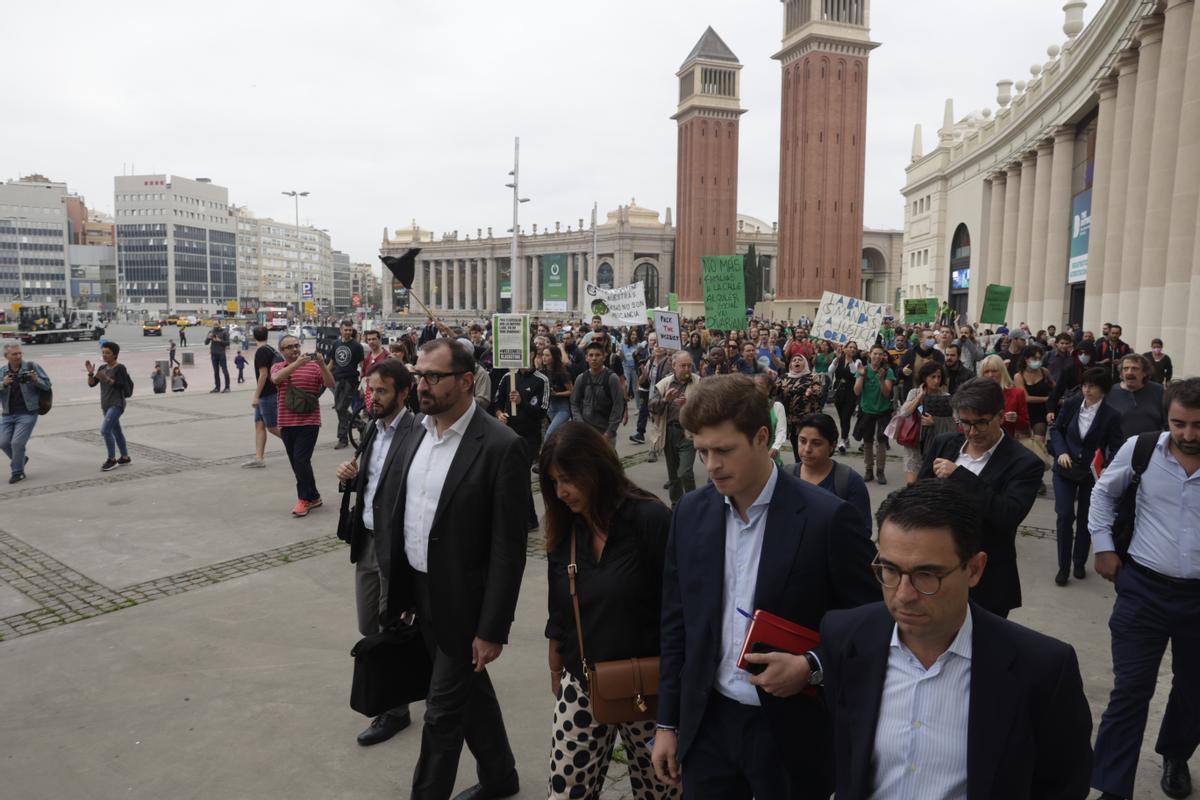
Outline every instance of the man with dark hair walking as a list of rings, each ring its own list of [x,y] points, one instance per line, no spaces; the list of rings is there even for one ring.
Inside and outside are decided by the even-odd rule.
[[[586,361],[589,369],[575,380],[570,401],[572,417],[585,422],[604,435],[614,447],[618,428],[621,423],[625,410],[624,392],[618,375],[604,364],[607,356],[606,347],[599,341],[590,341],[586,349]]]
[[[267,343],[269,332],[266,326],[260,325],[253,328],[253,334],[256,344],[253,360],[255,387],[252,403],[254,413],[255,437],[255,457],[241,464],[245,468],[265,468],[265,451],[268,434],[281,438],[281,431],[278,421],[278,410],[277,389],[270,376],[274,364],[284,361],[283,356]]]
[[[229,343],[229,333],[218,323],[214,323],[212,329],[206,336],[204,343],[210,345],[210,353],[214,374],[214,388],[210,393],[230,392],[230,375],[228,367],[226,351]],[[224,389],[221,388],[221,377],[222,373],[224,377]]]

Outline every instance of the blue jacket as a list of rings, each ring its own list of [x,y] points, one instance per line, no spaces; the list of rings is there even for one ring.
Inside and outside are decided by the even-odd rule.
[[[50,390],[51,382],[47,374],[40,366],[33,362],[22,361],[18,371],[22,374],[28,370],[33,370],[37,376],[34,380],[19,384],[26,407],[30,413],[37,413],[39,405],[38,390]],[[0,367],[0,408],[4,414],[9,414],[9,398],[11,386],[3,386],[3,382],[11,369],[6,361]]]
[[[685,762],[699,729],[716,682],[717,665],[720,660],[727,504],[712,484],[683,496],[674,513],[664,566],[658,722],[678,727],[678,757]],[[869,567],[875,551],[856,509],[833,494],[804,482],[781,469],[768,511],[753,605],[816,631],[829,609],[849,608],[881,599],[881,590]],[[788,771],[810,775],[814,796],[828,797],[832,789],[829,716],[823,705],[807,695],[780,698],[758,691],[763,710],[782,751],[793,760]]]

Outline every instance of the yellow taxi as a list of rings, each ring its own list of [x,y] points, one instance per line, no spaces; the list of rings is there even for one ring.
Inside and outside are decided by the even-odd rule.
[[[143,336],[150,336],[154,335],[162,337],[162,323],[158,320],[149,320],[143,324],[142,328],[143,332]]]

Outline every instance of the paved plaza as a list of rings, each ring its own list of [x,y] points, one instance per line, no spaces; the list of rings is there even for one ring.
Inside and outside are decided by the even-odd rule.
[[[148,376],[153,359],[166,356],[166,341],[130,342],[122,354],[138,386],[123,420],[133,464],[102,474],[98,400],[81,382],[82,357],[94,344],[28,349],[25,356],[46,366],[58,388],[53,413],[40,419],[31,443],[27,481],[0,490],[0,796],[17,800],[76,798],[377,798],[406,796],[419,745],[420,704],[414,707],[414,727],[384,744],[362,749],[353,739],[367,721],[348,707],[352,646],[357,639],[349,550],[333,537],[338,512],[334,467],[347,453],[333,451],[335,418],[325,397],[324,431],[313,461],[327,505],[303,519],[293,519],[294,482],[279,441],[271,438],[266,470],[243,470],[238,466],[253,453],[249,381],[228,394],[210,395],[208,353],[198,346],[186,394],[152,395]],[[1012,618],[1072,643],[1076,649],[1096,725],[1111,686],[1107,617],[1113,600],[1112,586],[1093,575],[1066,588],[1054,587],[1053,499],[1039,497],[1018,544],[1026,603]],[[534,533],[512,639],[492,671],[518,762],[525,798],[545,797],[551,706],[544,631],[546,594],[545,561]],[[1167,660],[1142,751],[1138,798],[1159,798],[1160,761],[1152,749],[1170,681]],[[631,477],[643,487],[664,495],[664,462],[645,463],[645,448],[628,444],[628,428],[618,440]],[[874,505],[904,480],[900,462],[891,461],[888,487],[870,486]],[[606,798],[628,797],[623,768],[614,763]],[[459,789],[475,782],[469,753],[460,764]]]

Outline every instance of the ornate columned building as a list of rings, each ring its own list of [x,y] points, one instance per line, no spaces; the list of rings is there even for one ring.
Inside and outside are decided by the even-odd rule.
[[[906,202],[902,288],[906,297],[949,297],[969,319],[977,318],[987,284],[1013,286],[1008,321],[1038,328],[1078,321],[1098,335],[1104,322],[1121,324],[1124,339],[1141,352],[1149,349],[1151,338],[1162,338],[1179,375],[1200,372],[1200,322],[1192,311],[1200,301],[1200,239],[1196,236],[1200,182],[1200,19],[1191,0],[1165,0],[1138,3],[1106,0],[1084,27],[1085,0],[1065,2],[1064,41],[1049,44],[1046,61],[1031,64],[1028,79],[998,81],[995,108],[979,109],[957,118],[948,100],[936,148],[924,153],[919,127],[903,191]]]
[[[869,0],[784,0],[784,33],[782,49],[774,56],[782,65],[779,220],[779,265],[776,312],[787,318],[809,309],[825,290],[861,297],[863,212],[868,56],[877,45],[869,38]]]
[[[746,111],[740,107],[740,62],[725,43],[710,26],[684,62],[679,72],[680,100],[677,112],[671,117],[678,122],[677,171],[676,288],[684,314],[703,313],[702,256],[731,255],[735,252],[737,209],[739,118]]]

